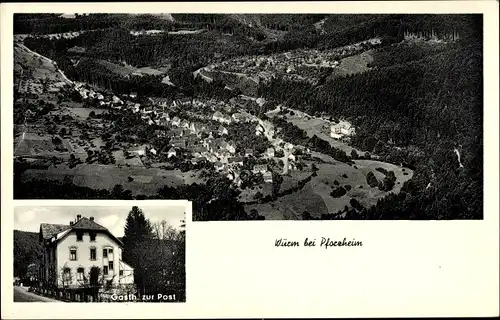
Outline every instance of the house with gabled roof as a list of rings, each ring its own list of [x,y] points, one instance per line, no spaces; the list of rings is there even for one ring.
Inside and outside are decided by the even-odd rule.
[[[170,117],[168,113],[166,112],[162,112],[160,116],[160,119],[164,119],[168,121],[170,121]]]
[[[263,173],[263,178],[265,183],[271,183],[273,182],[272,173],[268,171],[267,171]]]
[[[180,137],[184,136],[184,130],[181,128],[175,128],[173,129],[172,129],[167,132],[167,136],[170,137]]]
[[[176,116],[173,118],[172,119],[172,123],[171,121],[172,126],[179,126],[181,122],[180,118]]]
[[[215,162],[214,165],[216,171],[220,171],[224,169],[224,164],[220,162]]]
[[[205,153],[209,151],[203,146],[197,146],[193,148],[192,152],[194,156],[201,156],[205,154]]]
[[[167,158],[176,157],[177,155],[176,151],[174,147],[172,147],[168,150],[167,154]]]
[[[267,172],[268,171],[267,164],[262,164],[258,165],[255,165],[252,170],[252,171],[254,174]]]
[[[235,113],[231,115],[233,116],[232,117],[235,122],[245,122],[247,120],[245,116],[244,116],[240,113]]]
[[[245,157],[253,156],[254,154],[254,153],[253,149],[245,149]]]
[[[99,277],[106,286],[117,287],[134,284],[134,269],[122,260],[123,243],[106,228],[96,222],[93,217],[83,217],[78,214],[75,220],[65,224],[55,224],[41,223],[39,230],[39,240],[42,245],[42,253],[39,265],[39,278],[43,286],[50,288],[55,288],[69,290],[76,290],[88,287],[91,269],[99,270]]]
[[[182,128],[186,128],[186,129],[190,127],[190,122],[187,120],[184,119],[180,121],[180,125]]]
[[[243,165],[244,158],[240,156],[236,157],[233,157],[228,159],[228,163],[232,165],[244,166]]]
[[[217,111],[213,114],[212,119],[216,121],[221,121],[223,119],[223,115],[220,111]]]
[[[269,157],[275,157],[275,149],[273,147],[269,147],[266,151],[266,155]]]
[[[220,125],[218,129],[218,133],[221,135],[227,135],[228,133],[228,131],[224,126]]]
[[[176,140],[171,140],[170,143],[172,146],[177,147],[186,148],[186,140],[184,139],[174,139]]]

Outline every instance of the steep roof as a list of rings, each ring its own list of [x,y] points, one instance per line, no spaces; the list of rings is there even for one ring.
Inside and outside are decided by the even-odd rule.
[[[104,231],[108,229],[104,227],[89,219],[85,217],[83,217],[71,227],[73,228],[71,229],[80,230],[89,230]]]
[[[72,225],[52,224],[42,223],[40,226],[40,240],[46,240],[51,238],[59,234],[64,231],[75,230],[86,230],[102,232],[106,233],[118,243],[121,245],[123,245],[122,241],[116,237],[106,228],[93,221],[86,217],[82,217],[82,218]],[[66,233],[54,241],[58,242],[66,237]]]

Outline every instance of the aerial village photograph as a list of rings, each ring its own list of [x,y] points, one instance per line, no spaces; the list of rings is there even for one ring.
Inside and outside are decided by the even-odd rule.
[[[186,302],[185,269],[185,205],[151,206],[38,206],[15,206],[14,211],[14,262],[14,289],[13,298],[15,302]]]
[[[187,199],[193,202],[193,221],[244,220],[428,220],[483,219],[483,16],[479,14],[138,14],[45,13],[41,14],[14,14],[14,199]],[[68,224],[67,218],[56,224]],[[97,216],[91,225],[100,223]]]

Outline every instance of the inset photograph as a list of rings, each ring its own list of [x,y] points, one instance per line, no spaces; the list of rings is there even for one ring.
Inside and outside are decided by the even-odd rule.
[[[168,201],[169,205],[147,205],[146,201],[136,206],[115,205],[97,206],[16,206],[14,212],[14,302],[186,302],[185,269],[185,223],[186,201]]]

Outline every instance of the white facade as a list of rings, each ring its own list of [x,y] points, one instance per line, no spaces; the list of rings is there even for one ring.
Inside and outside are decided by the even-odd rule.
[[[67,229],[55,234],[51,238],[43,240],[45,245],[41,263],[40,277],[42,281],[49,285],[54,285],[60,288],[74,289],[83,288],[89,285],[92,278],[101,285],[117,287],[134,284],[134,269],[122,261],[122,244],[106,229],[93,222],[92,219],[83,218],[88,225],[97,225],[103,229],[85,229],[73,228],[79,226],[78,221]],[[95,279],[92,270],[95,266],[99,271]]]

